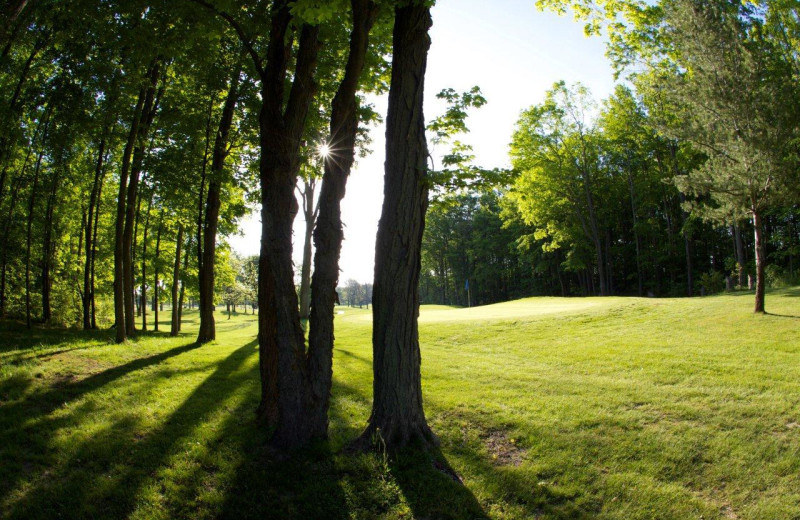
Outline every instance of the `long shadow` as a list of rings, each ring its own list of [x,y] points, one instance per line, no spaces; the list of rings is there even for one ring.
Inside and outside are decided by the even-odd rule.
[[[798,320],[800,320],[800,316],[794,315],[779,314],[770,312],[765,312],[766,317],[767,316],[783,318],[788,318]]]
[[[0,344],[0,352],[12,350],[24,350],[36,347],[46,347],[66,343],[106,342],[112,338],[112,331],[99,329],[86,331],[75,329],[51,328],[39,325],[28,330],[24,323],[10,320],[0,320],[0,336],[2,340]]]
[[[438,448],[421,449],[412,447],[402,451],[393,457],[389,465],[390,471],[412,511],[415,518],[448,519],[458,520],[465,519],[488,519],[488,516],[470,490],[463,484],[461,479]]]
[[[4,460],[0,481],[0,503],[13,490],[22,475],[30,471],[33,464],[45,462],[51,439],[61,426],[68,423],[68,418],[62,417],[45,420],[57,409],[124,376],[160,363],[170,358],[198,348],[198,344],[190,343],[150,356],[134,360],[98,373],[81,380],[54,385],[47,390],[29,395],[22,400],[3,405],[0,417],[0,458]],[[20,392],[17,387],[13,392]],[[26,380],[29,386],[31,380]]]
[[[29,490],[13,504],[8,518],[121,518],[130,516],[146,499],[145,485],[159,485],[159,473],[175,471],[170,465],[169,457],[188,449],[184,444],[191,432],[223,404],[225,396],[237,391],[252,378],[251,371],[238,372],[248,358],[255,354],[253,341],[231,353],[155,430],[141,428],[141,418],[133,413],[126,415],[95,435],[76,449],[72,457],[57,467],[44,467],[35,488]],[[177,507],[175,516],[191,517],[190,511],[180,511],[180,507],[189,507],[193,497],[179,488],[176,493],[184,498]],[[71,423],[79,426],[83,417],[92,411],[78,409],[73,415]],[[57,421],[48,427],[52,434],[64,424]],[[151,365],[156,359],[165,360],[168,355],[145,357]],[[123,366],[143,366],[133,362]],[[192,486],[177,479],[179,485]],[[167,352],[176,355],[176,348]]]

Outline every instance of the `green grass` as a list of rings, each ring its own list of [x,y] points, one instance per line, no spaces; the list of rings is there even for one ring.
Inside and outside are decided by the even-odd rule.
[[[342,449],[360,433],[368,416],[371,397],[370,311],[346,308],[338,317],[330,441],[283,461],[266,449],[266,434],[253,421],[259,393],[255,318],[218,314],[218,343],[197,347],[193,343],[196,315],[190,313],[181,338],[152,333],[120,347],[109,343],[110,334],[38,329],[31,334],[15,323],[0,323],[0,518],[421,518],[800,519],[800,289],[770,292],[766,305],[773,315],[752,315],[752,293],[689,299],[590,298],[586,299],[535,298],[473,309],[423,308],[420,320],[426,414],[442,445],[433,455],[409,450],[391,462],[378,453],[354,455]]]

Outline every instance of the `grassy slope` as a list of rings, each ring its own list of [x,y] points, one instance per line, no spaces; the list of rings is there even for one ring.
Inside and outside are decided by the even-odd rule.
[[[122,347],[108,344],[108,335],[39,330],[33,337],[11,324],[2,324],[0,355],[0,517],[269,518],[720,518],[783,519],[800,517],[800,317],[800,290],[770,293],[767,307],[777,315],[752,316],[750,294],[687,300],[537,298],[473,309],[427,308],[422,311],[423,381],[428,417],[442,444],[432,463],[427,455],[409,450],[392,463],[379,454],[347,455],[340,450],[361,431],[369,412],[371,388],[370,318],[367,311],[346,309],[337,319],[336,379],[331,410],[331,441],[287,461],[277,461],[264,447],[266,436],[252,421],[259,390],[254,317],[219,318],[219,342],[198,348],[191,344],[194,323],[187,323],[186,334],[176,339],[151,334]]]

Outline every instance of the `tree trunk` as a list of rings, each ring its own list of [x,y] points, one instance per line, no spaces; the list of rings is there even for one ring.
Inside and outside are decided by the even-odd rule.
[[[90,286],[91,290],[91,329],[97,329],[95,287],[95,271],[97,251],[97,238],[99,223],[99,218],[102,202],[102,192],[103,184],[102,180],[105,174],[105,171],[101,176],[101,181],[98,186],[92,238]]]
[[[17,182],[12,183],[12,187],[11,198],[8,210],[7,219],[4,225],[2,240],[2,263],[1,267],[2,271],[0,275],[0,318],[4,318],[6,309],[6,290],[8,259],[8,245],[12,219],[16,205],[18,196],[23,178],[21,173]]]
[[[44,152],[42,149],[39,153],[34,171],[34,176],[29,201],[27,221],[26,250],[25,290],[26,312],[26,325],[29,330],[32,326],[31,313],[30,284],[30,263],[32,235],[32,226],[35,204],[38,182],[41,166],[42,159]]]
[[[156,93],[160,70],[160,60],[156,58],[151,65],[147,73],[148,84],[144,93],[144,99],[137,133],[134,137],[133,156],[130,171],[130,177],[127,188],[126,210],[122,238],[122,264],[125,314],[125,326],[127,335],[135,335],[134,296],[134,275],[133,250],[135,207],[138,191],[139,179],[144,160],[147,137],[158,106],[158,101]]]
[[[154,331],[159,331],[159,270],[160,248],[164,210],[162,207],[160,214],[157,232],[155,256],[154,263],[154,280],[153,295]]]
[[[184,255],[184,262],[182,272],[183,279],[181,285],[178,306],[177,331],[180,332],[182,323],[182,313],[184,302],[186,282],[185,279],[185,275],[188,269],[189,260],[190,254],[190,244],[191,240],[187,240],[186,249]]]
[[[197,339],[197,343],[204,343],[215,340],[214,301],[216,238],[221,201],[220,197],[223,178],[225,161],[229,152],[228,147],[229,135],[238,99],[238,91],[240,79],[241,65],[237,63],[232,73],[229,89],[220,120],[214,143],[210,176],[208,188],[203,235],[202,260],[199,271],[200,317],[200,325]]]
[[[146,212],[142,240],[141,279],[141,284],[140,305],[142,321],[142,331],[147,331],[147,308],[146,273],[147,251],[147,239],[151,209],[152,207],[153,193],[151,193],[149,199]]]
[[[311,300],[311,273],[312,251],[312,236],[318,212],[314,205],[316,183],[314,178],[304,180],[304,191],[302,192],[303,210],[305,225],[303,256],[301,271],[301,276],[299,296],[300,302],[300,320],[309,320]]]
[[[741,232],[741,227],[737,222],[734,226],[734,231],[735,251],[737,259],[738,285],[743,288],[747,286],[747,272],[745,267],[746,263],[742,233]]]
[[[426,421],[422,400],[420,364],[421,359],[418,335],[419,291],[418,284],[421,265],[421,245],[428,202],[427,151],[423,110],[424,77],[430,40],[428,31],[432,23],[429,8],[416,2],[408,6],[396,8],[393,41],[392,73],[386,124],[386,151],[384,201],[377,235],[373,297],[373,405],[368,425],[361,438],[363,442],[371,442],[379,435],[387,449],[392,451],[416,440],[425,444],[437,442]]]
[[[631,204],[632,224],[635,244],[637,279],[637,293],[640,298],[644,295],[643,288],[643,277],[641,263],[641,248],[640,239],[638,231],[638,220],[635,191],[632,172],[629,169],[628,174],[628,180],[630,199]]]
[[[756,279],[755,304],[754,313],[765,313],[765,269],[766,257],[765,250],[764,231],[762,217],[758,211],[753,211],[753,219],[755,243]]]
[[[183,232],[184,228],[181,222],[178,228],[173,273],[173,279],[171,291],[171,300],[172,306],[171,321],[170,336],[177,336],[179,331],[179,308],[178,299],[181,271],[180,272],[181,253],[181,249],[183,237]]]
[[[145,90],[141,89],[134,112],[128,137],[123,153],[117,202],[115,233],[114,264],[114,292],[115,314],[115,342],[120,343],[127,339],[127,314],[132,316],[133,308],[132,303],[128,304],[126,297],[126,290],[124,266],[125,249],[123,245],[124,239],[125,219],[127,214],[126,201],[127,186],[133,150],[137,136],[145,97]]]
[[[93,238],[95,208],[98,202],[98,194],[100,186],[102,182],[103,164],[105,152],[105,138],[102,138],[99,144],[98,154],[95,169],[95,173],[89,201],[87,221],[87,226],[85,230],[85,254],[82,307],[83,329],[88,331],[91,327],[91,307],[93,299],[93,290],[91,276],[94,245]]]
[[[56,170],[52,172],[53,178],[51,187],[47,202],[45,216],[45,223],[43,241],[42,264],[42,321],[48,323],[52,320],[51,299],[51,291],[52,287],[51,268],[53,256],[53,245],[52,236],[54,211],[59,183],[59,176]]]
[[[326,437],[328,428],[328,412],[332,379],[332,361],[334,341],[334,309],[339,273],[339,262],[343,237],[341,214],[341,201],[344,197],[347,180],[354,160],[358,123],[358,101],[356,97],[369,43],[369,34],[377,15],[377,8],[371,0],[352,0],[353,28],[351,33],[349,54],[344,77],[333,100],[330,127],[330,139],[336,143],[330,158],[325,160],[323,180],[314,233],[315,254],[313,279],[311,283],[311,307],[309,323],[309,343],[308,358],[312,405],[310,421],[316,437]],[[313,205],[313,189],[306,206]]]
[[[305,338],[300,324],[298,300],[294,285],[294,268],[292,260],[292,225],[298,208],[294,193],[299,166],[298,152],[306,119],[315,88],[313,80],[319,46],[318,27],[303,26],[301,30],[294,79],[285,112],[281,111],[283,95],[283,79],[286,73],[285,36],[291,17],[287,3],[274,15],[268,54],[271,69],[262,80],[261,143],[260,177],[262,196],[262,243],[259,270],[259,341],[262,364],[262,402],[259,408],[260,415],[276,427],[270,443],[279,448],[290,450],[307,444],[317,433],[309,427],[308,373],[305,360]],[[271,79],[270,74],[277,73],[277,79]]]

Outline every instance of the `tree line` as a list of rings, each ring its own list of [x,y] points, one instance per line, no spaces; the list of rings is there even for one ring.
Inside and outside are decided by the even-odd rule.
[[[796,261],[800,248],[798,223],[798,72],[797,36],[800,32],[796,12],[785,2],[702,2],[668,0],[658,3],[628,2],[539,2],[543,6],[561,10],[571,7],[586,19],[589,33],[605,27],[611,36],[609,55],[625,81],[599,105],[583,85],[558,82],[548,91],[543,102],[521,112],[511,143],[512,169],[488,185],[471,185],[456,192],[441,193],[429,213],[423,249],[422,298],[427,302],[467,305],[469,292],[478,304],[531,295],[586,295],[693,296],[737,287],[756,290],[755,312],[764,312],[764,287],[798,283]]]

